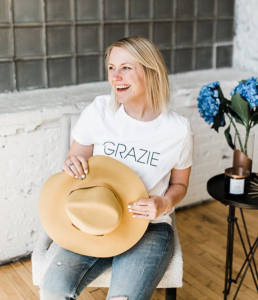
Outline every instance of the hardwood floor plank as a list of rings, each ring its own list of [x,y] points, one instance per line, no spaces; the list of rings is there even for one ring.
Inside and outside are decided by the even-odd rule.
[[[39,295],[39,288],[33,285],[32,280],[31,272],[28,271],[27,268],[25,268],[24,264],[23,264],[19,261],[12,263],[12,267],[19,275],[28,286],[31,291],[38,297]]]
[[[94,297],[95,297],[95,300],[106,300],[107,293],[104,291],[102,290],[104,289],[99,289],[94,291],[90,294]]]
[[[32,265],[31,258],[26,258],[20,261],[28,271],[31,275],[32,273]]]
[[[218,281],[213,279],[218,276],[204,267],[199,265],[194,265],[196,266],[191,265],[191,267],[188,267],[187,270],[185,270],[184,274],[187,274],[188,271],[190,276],[194,276],[195,280],[199,281],[201,283],[214,293],[217,297],[222,295],[222,290],[221,286],[223,283],[222,279],[220,277],[219,280],[219,284],[215,281]],[[213,295],[214,297],[216,296],[214,295]],[[189,268],[189,272],[188,270]]]
[[[177,300],[199,300],[196,298],[191,294],[190,293],[187,289],[189,284],[185,283],[183,288],[178,289],[177,294]]]
[[[0,299],[3,300],[10,300],[10,299],[3,289],[2,288],[0,285]]]
[[[184,294],[187,294],[187,298],[183,298],[185,299],[190,300],[209,300],[206,296],[201,293],[192,283],[184,279],[184,286],[182,290],[183,290]]]
[[[89,292],[87,288],[81,293],[81,294],[79,298],[77,299],[80,300],[95,300],[95,297],[92,296],[90,292]]]
[[[184,276],[184,280],[192,285],[199,291],[201,295],[199,297],[197,293],[196,295],[197,295],[199,300],[204,299],[214,300],[218,300],[219,296],[212,290],[208,287],[201,281],[197,279],[196,280],[195,274],[190,274],[187,272],[185,272]]]
[[[151,300],[163,300],[165,295],[165,289],[156,289],[153,294]]]
[[[37,300],[38,298],[28,286],[25,282],[15,270],[13,269],[12,265],[5,265],[2,267],[5,274],[19,292],[22,297],[26,300]]]
[[[0,269],[0,286],[4,291],[10,300],[24,300],[23,296],[22,296],[13,283],[10,279],[8,275],[9,273],[8,268],[6,273],[6,269],[3,268],[6,266],[2,266]]]

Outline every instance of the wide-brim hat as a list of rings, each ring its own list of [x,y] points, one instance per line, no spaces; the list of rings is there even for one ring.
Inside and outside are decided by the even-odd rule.
[[[133,203],[141,198],[149,198],[145,186],[137,174],[124,164],[112,158],[100,155],[89,157],[88,164],[89,171],[84,180],[75,179],[64,172],[58,173],[50,177],[44,184],[41,191],[39,199],[39,212],[41,221],[44,228],[48,234],[57,244],[66,249],[79,254],[96,257],[110,257],[123,253],[137,243],[143,235],[147,228],[149,221],[145,219],[133,218],[132,213],[128,211],[128,205]]]

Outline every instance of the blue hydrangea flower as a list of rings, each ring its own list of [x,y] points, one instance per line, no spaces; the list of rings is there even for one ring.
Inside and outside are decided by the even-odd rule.
[[[248,79],[247,79],[245,83],[241,82],[233,89],[231,91],[230,95],[233,96],[236,92],[240,94],[242,98],[246,100],[248,103],[250,108],[252,109],[257,106],[258,106],[258,84],[257,79],[256,77],[252,77]]]
[[[218,81],[214,81],[216,82],[213,82],[203,86],[201,90],[197,99],[200,116],[204,118],[205,122],[209,124],[214,123],[214,117],[216,117],[217,116],[219,112],[220,102],[219,96],[218,87],[220,84]]]

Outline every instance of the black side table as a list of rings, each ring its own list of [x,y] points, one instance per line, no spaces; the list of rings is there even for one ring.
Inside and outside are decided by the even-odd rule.
[[[240,281],[235,294],[233,300],[236,299],[238,293],[249,268],[250,270],[258,293],[258,275],[257,268],[254,256],[258,246],[258,236],[253,244],[251,244],[244,216],[243,209],[249,209],[258,210],[258,198],[252,198],[251,195],[246,194],[244,195],[227,195],[224,191],[224,174],[219,174],[209,179],[207,183],[207,190],[211,197],[225,205],[229,205],[228,222],[227,242],[226,259],[225,279],[224,294],[224,300],[226,300],[230,290],[232,282],[236,284],[242,273],[242,277]],[[236,226],[245,254],[245,260],[236,278],[234,280],[232,277],[233,259],[234,237],[234,230],[235,226]],[[244,227],[244,231],[246,236],[248,245],[246,246],[244,242],[242,233],[241,233],[237,218],[235,216],[235,209],[237,206],[240,210],[240,211]],[[251,179],[256,176],[252,172]]]

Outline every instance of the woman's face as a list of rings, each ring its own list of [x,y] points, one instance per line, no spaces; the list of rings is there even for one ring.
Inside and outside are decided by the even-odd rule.
[[[108,79],[115,93],[117,101],[122,104],[138,104],[141,102],[146,102],[146,95],[144,75],[143,67],[129,52],[122,48],[118,47],[114,47],[111,52],[108,62]]]

